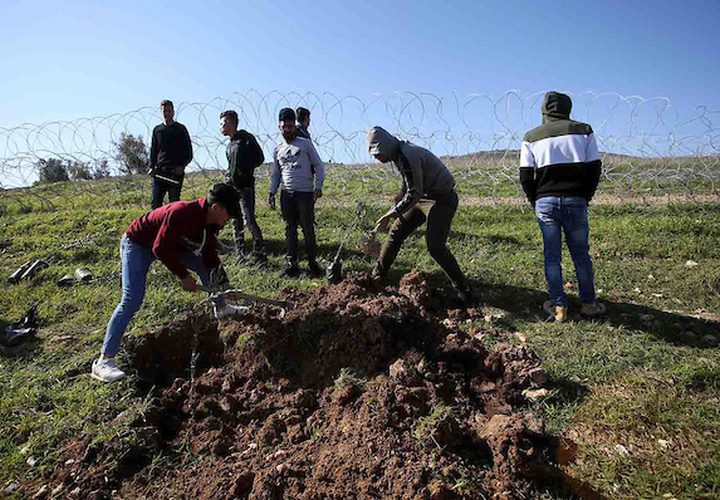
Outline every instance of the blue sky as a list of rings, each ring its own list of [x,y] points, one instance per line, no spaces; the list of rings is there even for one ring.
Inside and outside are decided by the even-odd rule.
[[[476,1],[432,2],[244,1],[100,2],[24,1],[4,0],[0,5],[0,58],[4,70],[0,83],[0,126],[101,115],[153,105],[166,96],[177,101],[204,101],[239,90],[324,91],[362,96],[399,90],[498,94],[513,88],[529,93],[550,90],[616,92],[625,95],[668,96],[678,109],[691,109],[699,103],[720,111],[720,1],[652,2],[614,1],[592,2],[550,2]]]

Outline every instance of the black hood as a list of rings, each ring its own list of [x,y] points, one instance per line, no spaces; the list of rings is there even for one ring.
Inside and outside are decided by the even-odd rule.
[[[561,93],[552,91],[545,94],[544,101],[542,107],[543,123],[561,119],[569,119],[572,107],[572,100],[568,95]]]

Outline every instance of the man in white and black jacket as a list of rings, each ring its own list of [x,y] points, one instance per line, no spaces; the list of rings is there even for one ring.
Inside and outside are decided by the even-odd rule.
[[[228,169],[226,174],[227,182],[238,191],[239,207],[241,215],[233,220],[235,243],[239,263],[247,263],[259,265],[265,264],[267,260],[263,236],[255,217],[255,183],[254,170],[264,162],[264,154],[254,135],[242,129],[238,131],[238,114],[233,110],[228,110],[220,113],[220,125],[222,134],[230,138],[226,151],[226,155],[228,162]],[[244,249],[244,226],[248,227],[253,239],[253,251],[249,258],[245,256]]]
[[[186,167],[192,160],[193,156],[192,142],[185,126],[174,120],[174,106],[171,100],[163,100],[160,105],[163,116],[163,123],[158,125],[153,129],[150,156],[150,173],[153,177],[151,201],[151,208],[155,209],[162,206],[165,195],[167,192],[169,202],[179,201]]]
[[[596,140],[591,125],[569,119],[573,101],[569,96],[555,91],[546,93],[542,107],[543,124],[526,133],[523,140],[520,157],[520,180],[529,202],[533,205],[543,237],[545,272],[550,298],[543,306],[559,323],[567,319],[568,300],[563,288],[561,261],[562,231],[575,266],[582,306],[581,315],[589,319],[604,313],[605,306],[596,301],[592,263],[589,253],[589,229],[587,207],[597,188],[601,172],[601,162]]]

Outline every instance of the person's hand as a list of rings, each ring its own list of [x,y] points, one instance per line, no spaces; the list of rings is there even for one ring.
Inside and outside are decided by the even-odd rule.
[[[384,230],[388,225],[390,221],[393,217],[393,213],[391,212],[387,212],[387,213],[383,215],[380,219],[377,220],[376,224],[376,228],[379,230]]]
[[[322,189],[315,189],[314,194],[314,200],[316,200],[322,197],[323,194]]]
[[[193,293],[197,291],[197,285],[195,279],[191,275],[187,275],[186,277],[181,280],[181,285],[183,289],[189,292]]]
[[[172,170],[173,174],[179,176],[183,175],[184,171],[184,167],[178,167]]]
[[[268,205],[271,210],[275,210],[276,207],[275,196],[271,195],[268,198]]]

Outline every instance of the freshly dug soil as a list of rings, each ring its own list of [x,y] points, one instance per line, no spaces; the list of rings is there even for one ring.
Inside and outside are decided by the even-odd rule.
[[[145,405],[119,415],[111,424],[124,431],[107,440],[92,443],[81,437],[69,440],[59,463],[46,480],[47,491],[64,497],[185,498],[532,498],[558,478],[551,463],[551,446],[540,418],[526,412],[522,390],[543,385],[545,377],[539,359],[528,347],[501,343],[488,352],[480,342],[477,327],[472,335],[458,328],[458,318],[468,313],[447,310],[452,304],[442,291],[432,289],[423,273],[414,272],[404,276],[398,289],[373,290],[369,276],[357,274],[340,283],[305,292],[286,289],[281,297],[297,305],[285,314],[273,307],[257,307],[239,320],[215,322],[207,310],[198,308],[128,345]]]

